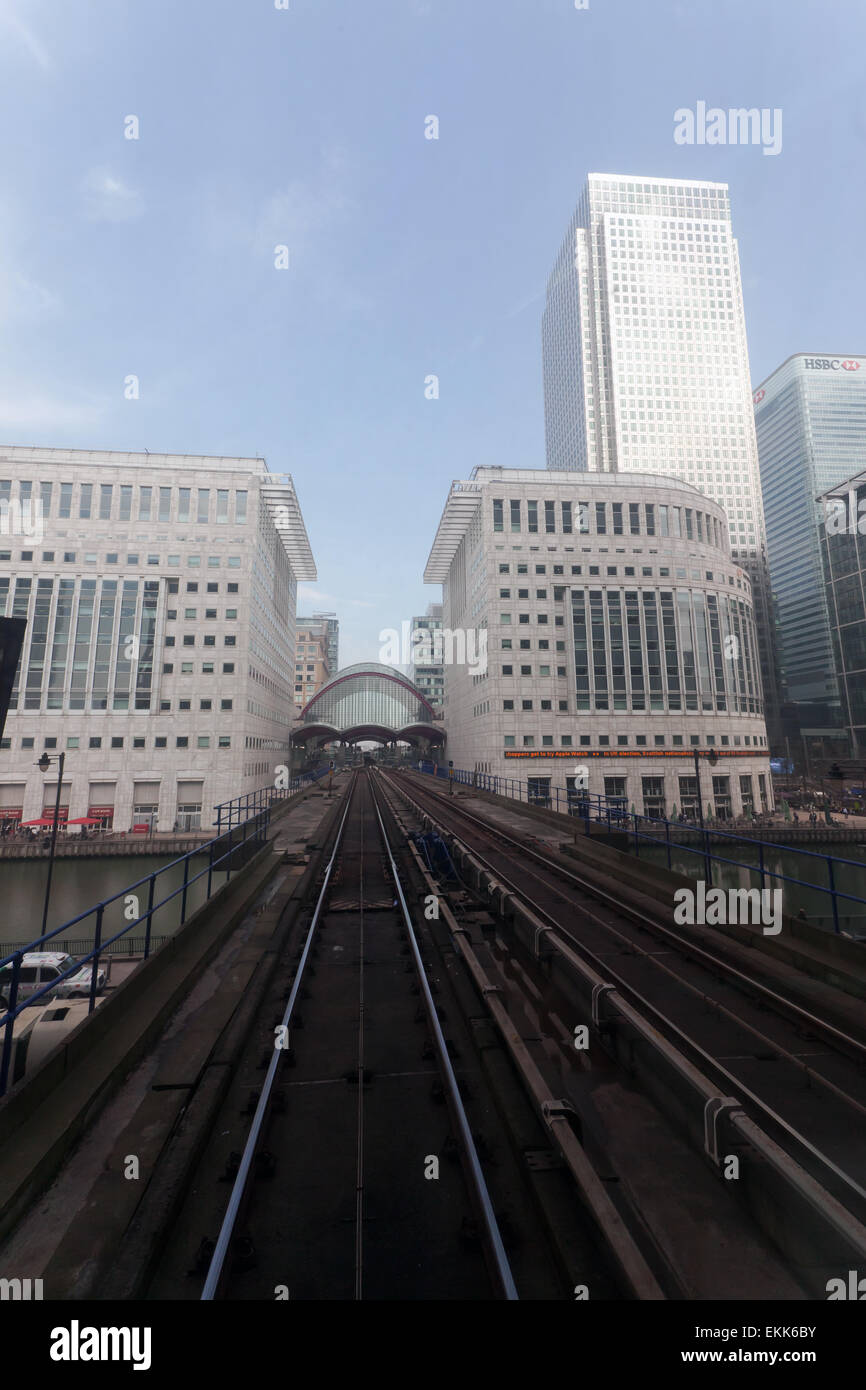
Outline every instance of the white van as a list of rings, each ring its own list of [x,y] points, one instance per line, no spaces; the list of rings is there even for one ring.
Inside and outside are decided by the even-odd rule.
[[[60,982],[60,977],[77,963],[76,958],[66,952],[27,952],[22,957],[18,980],[17,1004],[25,1002],[44,986],[58,980],[57,996],[65,996],[89,994],[92,962],[87,962],[75,973]],[[14,963],[8,963],[0,972],[0,1009],[8,1008],[11,997]],[[101,966],[97,974],[97,993],[105,988],[106,972]],[[42,1006],[55,996],[55,991],[41,996],[38,1002]]]

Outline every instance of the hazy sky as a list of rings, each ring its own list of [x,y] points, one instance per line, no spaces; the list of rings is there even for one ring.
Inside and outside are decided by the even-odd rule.
[[[449,483],[480,463],[544,467],[540,324],[546,278],[586,174],[599,171],[728,181],[742,263],[753,382],[798,350],[866,353],[863,240],[866,223],[866,4],[857,0],[591,0],[583,11],[570,0],[288,0],[288,11],[263,0],[0,0],[0,442],[266,457],[271,468],[293,473],[318,568],[318,584],[301,588],[300,609],[336,608],[342,622],[341,663],[378,656],[378,636],[440,596],[421,576]],[[782,152],[769,157],[758,147],[677,145],[673,111],[697,104],[782,109]],[[424,380],[432,372],[440,379],[440,399],[425,400]],[[124,400],[124,377],[140,377],[140,400]],[[276,244],[289,246],[289,270],[274,267]],[[439,140],[424,139],[427,116],[439,117]],[[129,115],[139,118],[139,140],[123,137]]]

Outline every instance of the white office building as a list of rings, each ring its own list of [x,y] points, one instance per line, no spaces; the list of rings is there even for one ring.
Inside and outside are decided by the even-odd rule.
[[[549,278],[543,322],[543,358],[547,460],[549,469],[657,473],[688,481],[726,508],[732,555],[752,576],[769,720],[775,729],[778,708],[776,662],[770,613],[766,547],[738,248],[733,234],[727,184],[701,181],[590,174]]]
[[[453,482],[425,571],[426,582],[443,584],[443,623],[447,633],[486,631],[487,663],[445,662],[447,755],[457,768],[528,780],[536,797],[579,787],[580,767],[588,768],[588,791],[654,816],[697,813],[694,753],[699,752],[702,806],[722,818],[769,808],[772,796],[750,578],[732,556],[724,510],[685,481],[655,475],[526,470],[478,467],[469,480]],[[466,635],[463,646],[477,653],[482,644]],[[712,750],[719,756],[715,767],[705,761]]]
[[[0,446],[0,614],[27,618],[27,631],[0,754],[0,820],[12,824],[54,814],[59,753],[65,753],[60,819],[91,818],[118,831],[144,825],[164,830],[210,829],[216,804],[272,783],[277,765],[288,764],[293,702],[297,582],[317,575],[291,477],[268,472],[265,460]],[[35,764],[44,751],[54,760],[44,777]]]

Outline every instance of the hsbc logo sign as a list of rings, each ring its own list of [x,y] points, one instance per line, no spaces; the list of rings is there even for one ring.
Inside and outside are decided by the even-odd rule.
[[[838,370],[855,371],[859,369],[861,365],[860,361],[852,359],[840,359],[806,358],[804,362],[804,368],[814,370]]]
[[[766,394],[765,389],[760,389],[754,394],[753,401],[754,404],[757,405],[763,400]]]

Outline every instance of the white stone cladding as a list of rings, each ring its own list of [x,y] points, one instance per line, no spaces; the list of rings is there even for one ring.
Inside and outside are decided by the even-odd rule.
[[[662,778],[665,813],[683,809],[683,778],[694,777],[693,749],[720,754],[715,768],[700,760],[703,808],[714,801],[713,777],[728,778],[729,814],[740,815],[745,805],[740,779],[749,777],[753,808],[771,805],[772,791],[749,576],[731,557],[726,514],[719,505],[677,478],[645,474],[600,474],[479,467],[468,481],[453,483],[424,577],[442,583],[445,629],[487,629],[487,669],[473,672],[468,664],[445,664],[447,752],[455,767],[517,778],[546,777],[561,790],[580,764],[589,766],[589,792],[606,795],[605,778],[625,778],[622,795],[641,812],[649,799],[642,778]],[[581,689],[576,641],[581,610],[598,625],[598,665],[591,651]],[[617,624],[623,631],[623,657],[617,661]],[[582,513],[589,529],[577,530]],[[688,688],[692,663],[694,690]]]
[[[216,804],[272,783],[276,766],[288,763],[292,720],[297,581],[316,575],[291,478],[269,473],[263,459],[0,447],[0,502],[10,500],[0,540],[0,614],[27,617],[28,627],[0,757],[0,815],[18,809],[24,821],[40,816],[56,792],[57,762],[44,776],[35,765],[42,752],[66,755],[63,797],[69,820],[86,815],[94,804],[113,808],[113,829],[128,830],[142,818],[135,807],[155,804],[157,829],[211,827]],[[200,815],[178,811],[183,806],[201,805]],[[47,501],[40,517],[34,502]]]

